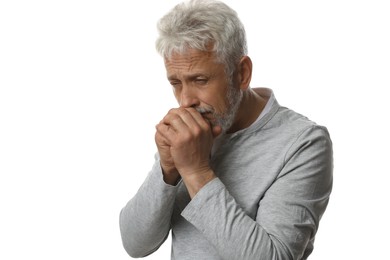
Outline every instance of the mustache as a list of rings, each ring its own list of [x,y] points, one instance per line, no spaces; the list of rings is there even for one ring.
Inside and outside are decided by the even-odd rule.
[[[195,108],[197,111],[198,112],[202,115],[208,113],[214,113],[214,110],[212,108],[196,107]]]

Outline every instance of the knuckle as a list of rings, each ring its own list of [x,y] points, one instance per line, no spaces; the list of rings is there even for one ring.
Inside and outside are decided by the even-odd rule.
[[[201,128],[196,126],[196,127],[193,128],[193,132],[195,136],[200,136],[202,133],[202,129]]]
[[[173,108],[169,109],[169,110],[167,114],[175,113],[174,112],[178,109],[176,108]]]
[[[182,116],[186,116],[188,113],[188,112],[185,108],[179,107],[181,108],[178,108],[176,112],[180,115]]]

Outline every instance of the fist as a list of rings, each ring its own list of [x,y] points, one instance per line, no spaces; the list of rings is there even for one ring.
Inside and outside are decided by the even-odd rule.
[[[172,172],[176,171],[182,175],[189,175],[209,169],[209,158],[214,138],[222,132],[219,126],[212,127],[209,122],[202,117],[202,115],[193,108],[177,108],[170,110],[160,123],[156,127],[156,143],[160,152],[161,162],[164,171]]]

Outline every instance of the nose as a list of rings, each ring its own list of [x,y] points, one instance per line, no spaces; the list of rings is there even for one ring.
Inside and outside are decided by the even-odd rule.
[[[195,107],[199,106],[200,102],[194,90],[191,90],[191,88],[183,86],[182,90],[179,97],[179,103],[180,107],[188,108],[191,107]]]

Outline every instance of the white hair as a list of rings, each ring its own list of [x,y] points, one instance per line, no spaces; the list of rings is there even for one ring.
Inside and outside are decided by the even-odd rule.
[[[191,0],[179,4],[159,20],[157,28],[158,28],[159,36],[156,42],[156,50],[165,58],[170,58],[173,53],[183,54],[189,48],[205,51],[212,47],[216,54],[217,62],[224,64],[227,75],[232,76],[238,63],[243,56],[247,55],[247,47],[245,30],[235,11],[225,4],[219,1],[213,0]]]

